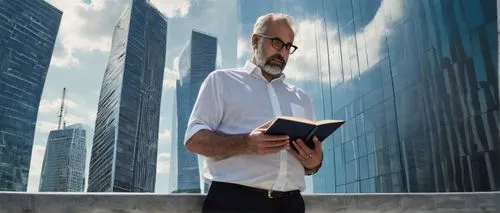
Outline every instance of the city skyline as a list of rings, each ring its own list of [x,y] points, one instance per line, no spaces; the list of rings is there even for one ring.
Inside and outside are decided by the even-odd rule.
[[[66,12],[66,16],[62,20],[60,32],[47,78],[47,83],[42,95],[40,111],[37,122],[29,185],[29,191],[37,191],[41,169],[41,163],[49,130],[57,128],[56,115],[60,101],[59,92],[62,87],[69,87],[66,103],[69,108],[65,114],[65,119],[70,123],[82,123],[87,131],[89,138],[93,137],[99,90],[111,44],[112,30],[121,13],[129,1],[86,1],[82,3],[54,0],[50,0],[55,6]],[[187,42],[186,35],[190,34],[193,29],[200,29],[223,38],[232,33],[230,27],[218,25],[224,17],[213,16],[219,11],[231,5],[236,5],[234,1],[220,1],[216,2],[206,1],[192,3],[186,0],[182,2],[174,3],[167,1],[156,1],[152,2],[169,20],[169,30],[167,38],[167,50],[160,119],[160,128],[158,148],[158,160],[157,169],[156,193],[167,193],[169,179],[171,124],[171,116],[173,109],[171,103],[175,94],[175,82],[179,73],[173,68],[177,62],[183,45]],[[236,33],[234,31],[233,42],[223,44],[217,50],[229,49],[223,45],[234,46],[232,51],[222,51],[223,54],[228,55],[226,62],[236,63]],[[87,150],[91,150],[91,140],[87,139]],[[99,22],[100,26],[90,26],[91,22]],[[87,166],[90,162],[90,153],[87,157]],[[226,20],[237,22],[236,17]],[[85,177],[88,177],[88,165]],[[212,23],[207,26],[206,21]]]
[[[341,139],[335,140],[335,137],[325,143],[325,150],[331,153],[340,153],[341,159],[334,159],[333,154],[325,156],[324,168],[314,177],[315,191],[319,190],[336,191],[340,192],[344,191],[361,190],[361,187],[370,188],[372,184],[384,185],[393,180],[403,179],[402,183],[396,182],[395,185],[405,185],[404,190],[409,190],[408,183],[416,181],[408,177],[422,176],[422,168],[428,173],[434,164],[430,162],[423,164],[416,165],[417,160],[415,152],[422,153],[423,150],[417,149],[405,153],[411,156],[412,161],[408,161],[409,157],[399,158],[401,163],[400,167],[407,168],[405,171],[397,169],[393,171],[392,168],[368,168],[368,176],[373,177],[375,170],[382,172],[379,179],[367,180],[365,174],[356,174],[354,179],[343,179],[335,180],[335,184],[331,184],[330,180],[337,178],[333,174],[342,171],[346,174],[355,171],[359,172],[360,162],[372,158],[370,162],[374,162],[375,155],[381,154],[383,150],[394,151],[397,143],[387,144],[365,144],[367,148],[378,149],[371,153],[356,154],[347,156],[343,156],[347,151],[356,153],[360,151],[358,141],[359,137],[372,137],[379,132],[369,126],[368,131],[351,133],[352,128],[356,129],[356,121],[362,120],[364,125],[376,125],[377,129],[393,127],[397,124],[392,116],[385,118],[387,122],[382,124],[365,122],[382,109],[381,105],[368,97],[377,97],[380,93],[384,96],[388,88],[379,86],[387,81],[380,82],[362,81],[370,86],[374,93],[369,95],[363,93],[371,90],[360,86],[360,81],[355,79],[357,75],[364,79],[372,79],[364,76],[381,76],[393,79],[396,75],[389,77],[386,72],[390,70],[397,72],[405,68],[394,60],[388,60],[388,54],[401,54],[407,61],[411,54],[414,58],[421,57],[413,53],[405,53],[399,48],[394,48],[394,37],[405,35],[407,28],[411,26],[397,24],[407,21],[408,16],[403,15],[413,13],[404,5],[409,2],[401,0],[385,0],[369,3],[365,1],[359,2],[357,11],[363,11],[362,15],[353,16],[351,12],[349,16],[331,11],[343,10],[353,12],[351,6],[333,4],[326,1],[316,1],[316,4],[304,5],[297,1],[287,4],[282,1],[277,1],[250,9],[249,1],[238,1],[237,18],[228,20],[237,20],[239,28],[234,42],[226,38],[222,40],[222,45],[234,44],[235,52],[228,48],[221,46],[222,52],[227,56],[229,51],[239,66],[251,55],[249,40],[250,30],[257,16],[269,11],[277,10],[288,13],[296,18],[297,34],[296,40],[300,50],[291,57],[286,70],[287,78],[318,98],[313,99],[318,118],[343,116],[340,111],[352,114],[352,110],[357,110],[355,116],[349,117],[350,121],[346,126],[336,137]],[[56,81],[55,74],[60,78],[77,79],[68,81],[75,87],[75,92],[68,102],[69,105],[73,105],[75,111],[70,111],[67,116],[68,120],[81,121],[92,126],[95,118],[97,102],[98,90],[103,73],[105,61],[102,57],[107,57],[108,51],[106,46],[110,46],[109,31],[104,31],[88,24],[87,21],[82,21],[82,16],[92,20],[103,20],[102,16],[108,18],[119,13],[109,8],[120,8],[123,4],[105,0],[99,3],[95,1],[88,1],[84,4],[70,7],[73,11],[73,15],[68,15],[69,19],[77,20],[73,26],[64,23],[65,17],[61,26],[62,31],[58,38],[58,43],[47,79],[47,85],[42,95],[39,118],[37,125],[37,131],[35,145],[33,149],[34,155],[32,162],[36,162],[37,157],[44,149],[44,139],[48,130],[54,127],[52,120],[55,120],[54,112],[57,108],[58,99],[57,92],[68,83],[58,79]],[[464,53],[449,47],[450,43],[444,42],[440,38],[448,38],[448,34],[443,31],[439,31],[434,35],[429,36],[428,40],[438,45],[433,46],[426,43],[422,44],[427,48],[435,48],[423,55],[429,58],[420,61],[428,66],[440,64],[440,60],[436,60],[436,56],[440,54],[449,56],[450,63],[446,63],[445,69],[428,68],[434,72],[447,72],[451,70],[461,75],[451,75],[443,81],[438,78],[431,81],[419,81],[432,89],[438,81],[448,86],[440,88],[450,92],[465,95],[449,100],[458,104],[459,108],[448,108],[454,115],[450,116],[430,108],[425,110],[424,116],[440,115],[439,120],[429,120],[430,124],[424,128],[435,127],[440,122],[446,121],[455,116],[463,115],[467,112],[494,110],[498,99],[493,96],[499,92],[492,85],[499,84],[491,79],[488,66],[498,69],[498,61],[493,57],[488,63],[488,57],[481,57],[480,53],[490,46],[494,46],[490,54],[495,55],[496,46],[489,41],[492,27],[496,23],[486,22],[496,13],[484,9],[492,7],[477,1],[469,1],[463,10],[470,11],[462,16],[464,20],[461,25],[446,25],[451,16],[443,16],[445,6],[461,8],[446,1],[439,1],[432,4],[426,1],[415,8],[433,8],[416,10],[428,15],[430,21],[440,17],[447,17],[439,20],[435,26],[417,28],[423,31],[419,31],[414,34],[425,34],[436,29],[447,27],[460,30],[456,33],[460,34],[459,39],[466,35],[472,41],[481,41],[481,44],[465,42],[463,48],[466,52],[475,54],[469,55],[475,64],[471,64],[471,60],[463,57]],[[219,39],[225,31],[213,25],[214,20],[200,14],[201,8],[205,8],[227,12],[227,8],[221,7],[220,2],[196,1],[182,1],[189,3],[177,5],[177,9],[170,11],[169,27],[169,34],[167,40],[167,52],[165,72],[164,92],[162,100],[162,107],[160,121],[160,143],[158,147],[158,161],[170,162],[170,152],[169,148],[172,142],[168,140],[172,134],[171,116],[173,109],[171,105],[174,95],[175,81],[177,76],[174,64],[179,62],[179,53],[186,40],[179,37],[187,38],[187,33],[194,29],[200,29],[215,34]],[[443,136],[443,132],[439,133],[432,133],[429,140],[451,140],[445,137],[461,137],[460,132],[465,132],[463,136],[469,139],[460,140],[461,146],[454,147],[453,143],[449,144],[433,143],[439,148],[451,147],[452,152],[461,154],[467,150],[469,159],[475,159],[476,155],[470,155],[472,150],[486,150],[497,147],[492,141],[495,124],[498,124],[498,118],[492,115],[492,119],[487,119],[487,114],[483,114],[475,119],[468,119],[468,125],[486,121],[483,125],[489,128],[480,128],[474,129],[469,132],[465,131],[454,132],[452,136]],[[396,91],[388,94],[388,99],[384,99],[383,104],[388,104],[392,101],[396,107],[388,111],[396,112],[397,106],[409,107],[400,103],[406,103],[422,103],[411,99],[402,99],[400,94]],[[471,161],[454,160],[449,161],[450,165],[445,166],[449,173],[462,172],[469,166]],[[473,65],[478,72],[478,85],[477,90],[474,84],[467,84],[474,76],[464,76],[463,69],[456,69],[456,67],[469,67]],[[159,171],[157,183],[167,179],[169,167],[164,164],[158,164],[157,171]],[[444,97],[444,93],[438,93],[428,90],[425,95],[419,96],[429,104],[437,104],[429,98]],[[397,117],[404,116],[414,122],[415,117],[411,117],[406,108],[399,108],[403,114],[394,113]],[[403,86],[413,86],[404,80],[391,82],[394,87]],[[403,152],[405,147],[416,147],[414,142],[404,143],[399,146],[399,152]],[[479,91],[482,95],[477,99],[469,96],[471,91]],[[469,26],[480,29],[471,34],[464,33]],[[390,157],[383,154],[378,159],[382,162],[386,162]],[[361,93],[354,88],[361,90],[362,96],[341,96],[347,94]],[[411,91],[410,95],[415,94],[420,87],[414,86]],[[478,184],[466,185],[461,182],[463,190]],[[167,7],[159,7],[165,14],[169,14]],[[484,14],[477,15],[477,19],[470,18],[483,10],[485,10]],[[416,130],[402,128],[401,136],[405,136],[403,132]],[[249,10],[248,15],[241,15],[244,8]],[[35,172],[29,175],[36,174],[37,166],[32,163],[32,168]],[[487,167],[480,167],[474,166],[482,171],[488,171]],[[373,106],[373,108],[364,107],[363,97],[367,97],[365,106]],[[422,188],[429,188],[429,182],[424,182]],[[402,137],[397,140],[409,141],[413,139]],[[492,160],[484,160],[483,164],[491,164]],[[345,161],[344,167],[334,163]],[[361,108],[350,108],[345,106],[356,106],[360,104]],[[489,184],[493,182],[490,178],[483,180]],[[73,3],[66,2],[58,4],[66,6]],[[336,10],[325,11],[324,8],[336,8]],[[461,178],[473,176],[469,172]],[[171,31],[182,32],[171,36]],[[389,164],[397,168],[397,164],[390,164],[394,161],[389,160]],[[180,29],[185,27],[190,30],[170,30],[171,29]],[[110,27],[108,23],[104,22],[101,26]],[[406,74],[416,75],[417,72],[407,72]],[[228,63],[225,56],[221,63]],[[320,79],[320,84],[316,84],[315,79]],[[464,60],[457,64],[457,58]],[[76,36],[80,40],[69,39]],[[384,176],[389,170],[392,174]],[[362,114],[359,114],[362,110],[368,110]],[[481,139],[486,143],[477,143]],[[157,0],[153,3],[165,2]],[[449,129],[453,126],[449,125],[445,128]],[[442,57],[445,63],[447,57]],[[343,169],[335,171],[336,167]],[[409,127],[414,123],[408,122]],[[463,88],[459,85],[468,85]],[[401,40],[408,39],[404,36]],[[412,66],[418,66],[414,62]],[[385,116],[390,114],[384,112]],[[37,178],[32,176],[31,180]],[[459,189],[455,186],[449,187],[454,188]],[[56,3],[61,1],[51,1]],[[416,24],[412,25],[416,29]],[[84,33],[81,29],[86,29]],[[373,66],[380,62],[378,66]],[[391,65],[391,69],[386,68]],[[438,176],[443,174],[434,174]],[[421,50],[413,46],[417,50]],[[480,172],[476,174],[484,174]],[[422,26],[427,26],[421,23]]]

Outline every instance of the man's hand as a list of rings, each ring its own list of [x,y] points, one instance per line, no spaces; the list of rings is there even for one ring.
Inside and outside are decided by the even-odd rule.
[[[246,152],[250,154],[264,154],[275,153],[288,148],[290,142],[289,137],[285,135],[281,136],[266,135],[264,133],[271,124],[272,120],[264,124],[263,124],[255,129],[250,133],[246,136],[246,140],[247,147]]]
[[[319,166],[322,161],[323,156],[322,153],[322,147],[320,142],[316,136],[314,136],[313,139],[314,145],[314,149],[311,150],[304,142],[300,139],[293,141],[293,144],[298,151],[298,152],[292,149],[288,151],[297,158],[306,169],[311,170]]]

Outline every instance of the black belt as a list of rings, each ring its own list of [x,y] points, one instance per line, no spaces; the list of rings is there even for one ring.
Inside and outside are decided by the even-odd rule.
[[[246,190],[256,192],[261,194],[271,199],[277,198],[290,197],[300,195],[300,190],[286,191],[277,191],[262,189],[232,183],[220,182],[212,181],[211,185],[214,187],[220,187],[237,189],[242,190]]]

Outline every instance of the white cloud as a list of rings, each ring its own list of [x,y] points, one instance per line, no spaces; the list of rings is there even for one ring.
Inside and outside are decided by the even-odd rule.
[[[342,67],[349,69],[352,67],[349,57],[354,57],[352,50],[356,48],[356,38],[354,34],[348,35],[342,35],[342,46],[340,46],[339,37],[339,30],[332,26],[325,26],[323,20],[319,19],[306,19],[297,21],[295,25],[296,35],[294,44],[300,48],[294,54],[290,55],[285,71],[287,78],[300,81],[309,80],[317,80],[321,79],[322,82],[335,84],[341,80],[348,81],[351,76],[347,75],[343,76]],[[384,0],[381,4],[373,19],[357,33],[358,36],[364,38],[367,42],[366,50],[371,64],[376,63],[384,57],[380,53],[383,43],[384,33],[390,35],[390,30],[392,25],[401,19],[403,10],[401,4],[401,0]],[[247,40],[240,37],[237,44],[238,48],[238,60],[252,54]],[[368,67],[359,67],[361,73],[367,70]],[[344,58],[340,61],[340,53]],[[390,12],[390,18],[387,16]]]
[[[64,114],[63,122],[64,120],[67,124],[68,125],[80,123],[85,123],[86,119],[82,117],[72,113],[70,113],[65,115]]]
[[[295,80],[318,80],[321,76],[322,82],[328,82],[329,78],[328,65],[328,60],[329,60],[326,47],[327,38],[324,36],[327,32],[330,42],[334,40],[338,30],[332,28],[328,28],[325,30],[321,20],[302,20],[296,24],[296,37],[294,43],[299,49],[294,54],[290,55],[285,71],[286,77]],[[332,53],[333,47],[329,47],[330,53]],[[339,72],[334,72],[331,73],[341,74]]]
[[[170,129],[166,128],[164,131],[159,133],[158,144],[158,150],[159,152],[163,152],[166,150],[170,150],[170,148],[172,140],[172,134]]]
[[[103,52],[109,52],[112,41],[112,33],[120,15],[130,1],[116,0],[94,0],[87,4],[81,1],[71,0],[47,0],[63,12],[63,14],[54,53],[52,59],[51,64],[57,67],[70,67],[79,65],[79,59],[74,55],[79,52],[90,52],[94,51]],[[152,3],[167,17],[178,17],[187,15],[191,4],[190,0],[156,0]]]
[[[342,35],[342,45],[341,47],[338,39],[339,35],[338,29],[330,26],[325,27],[322,20],[302,20],[297,22],[295,43],[299,48],[296,53],[290,56],[285,72],[288,78],[299,80],[315,80],[319,78],[326,83],[331,80],[332,85],[342,80],[348,81],[351,76],[342,76],[342,66],[350,70],[351,63],[348,57],[352,57],[352,49],[356,49],[356,38],[354,34],[348,35]],[[372,20],[357,33],[358,36],[364,38],[367,42],[366,50],[371,64],[375,63],[382,59],[383,55],[380,54],[384,38],[384,33],[391,34],[390,30],[392,25],[401,19],[403,11],[400,0],[384,0]],[[360,73],[366,71],[368,67],[360,67]],[[340,60],[340,53],[342,54],[344,60]],[[242,50],[238,49],[239,56]],[[330,66],[330,75],[327,67]],[[390,12],[390,18],[386,15]],[[327,40],[329,45],[327,50]],[[237,46],[240,47],[240,41]],[[325,32],[328,37],[325,37]]]
[[[401,0],[386,0],[381,2],[381,4],[374,17],[362,30],[359,34],[365,38],[367,47],[366,46],[367,54],[372,57],[368,59],[373,63],[377,62],[382,59],[382,55],[380,53],[381,48],[383,44],[384,37],[384,33],[390,36],[391,32],[391,27],[402,18],[402,14],[403,10]],[[351,42],[355,46],[353,37]],[[390,17],[387,16],[390,12]],[[366,70],[361,70],[362,72]]]
[[[222,50],[220,45],[218,43],[217,47],[216,60],[216,69],[221,69],[222,67]]]
[[[162,141],[170,141],[171,139],[171,134],[170,130],[166,129],[165,130],[165,131],[160,133],[159,136],[159,140]]]
[[[30,170],[28,182],[28,187],[27,191],[30,192],[38,192],[38,188],[39,184],[43,161],[45,152],[45,145],[39,145],[37,144],[33,146],[31,160],[30,166]]]
[[[51,100],[47,99],[43,99],[40,101],[39,112],[42,113],[55,113],[59,111],[61,104],[62,99],[60,98],[56,98],[58,99],[53,99]],[[65,99],[65,106],[74,109],[78,107],[78,105],[74,101],[67,99]]]
[[[70,0],[50,0],[48,1],[63,12],[55,49],[52,59],[51,64],[57,67],[70,67],[79,65],[79,60],[74,54],[80,51],[86,52],[93,51],[108,52],[111,46],[111,38],[114,24],[115,24],[119,15],[124,8],[126,2],[115,0],[94,0],[89,5],[81,1]]]
[[[175,56],[172,63],[173,65],[173,69],[177,71],[175,72],[179,72],[180,66],[179,68],[180,56],[176,56],[176,58]]]
[[[186,16],[188,13],[191,6],[191,1],[189,0],[150,0],[157,8],[160,11],[166,16],[170,18],[171,17],[175,17],[175,16],[179,17]]]
[[[171,156],[170,153],[163,152],[165,153],[160,153],[158,154],[157,163],[157,173],[168,174],[170,171],[170,160]]]
[[[251,44],[250,44],[249,40],[245,39],[241,37],[239,37],[237,41],[237,58],[239,59],[246,56],[246,55],[252,53],[249,51],[251,51],[249,47],[250,47]]]
[[[37,129],[42,133],[48,133],[52,130],[56,130],[59,124],[46,121],[37,121],[36,126]]]
[[[178,71],[174,71],[170,70],[167,68],[165,68],[163,83],[163,85],[164,89],[175,88],[176,86],[176,82],[179,78],[179,75]]]
[[[63,121],[66,121],[67,125],[79,123],[85,124],[89,126],[93,126],[95,122],[96,115],[96,111],[95,107],[85,106],[85,102],[78,103],[67,97],[65,99],[65,103],[63,115]],[[42,118],[47,118],[57,120],[57,116],[61,106],[61,97],[56,99],[42,99],[40,103],[39,113],[44,114]],[[41,125],[39,129],[43,132],[48,132],[50,128],[54,126],[50,122],[46,122],[42,121],[37,123],[37,125]],[[54,129],[57,128],[57,124],[53,124],[56,125]],[[75,95],[71,97],[76,97]]]
[[[79,65],[79,60],[75,57],[74,57],[72,53],[67,54],[62,56],[57,56],[54,54],[51,60],[51,65],[53,65],[57,67],[75,67]]]
[[[87,119],[89,126],[91,126],[95,124],[95,121],[97,113],[95,110],[90,110],[92,111],[87,112]]]

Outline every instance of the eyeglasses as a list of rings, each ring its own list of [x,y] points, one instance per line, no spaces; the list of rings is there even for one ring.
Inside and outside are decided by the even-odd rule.
[[[269,39],[271,40],[273,48],[274,48],[279,51],[281,51],[282,48],[285,47],[289,54],[292,54],[299,48],[291,43],[284,44],[286,43],[278,37],[273,37],[261,34],[255,34],[264,38]]]

